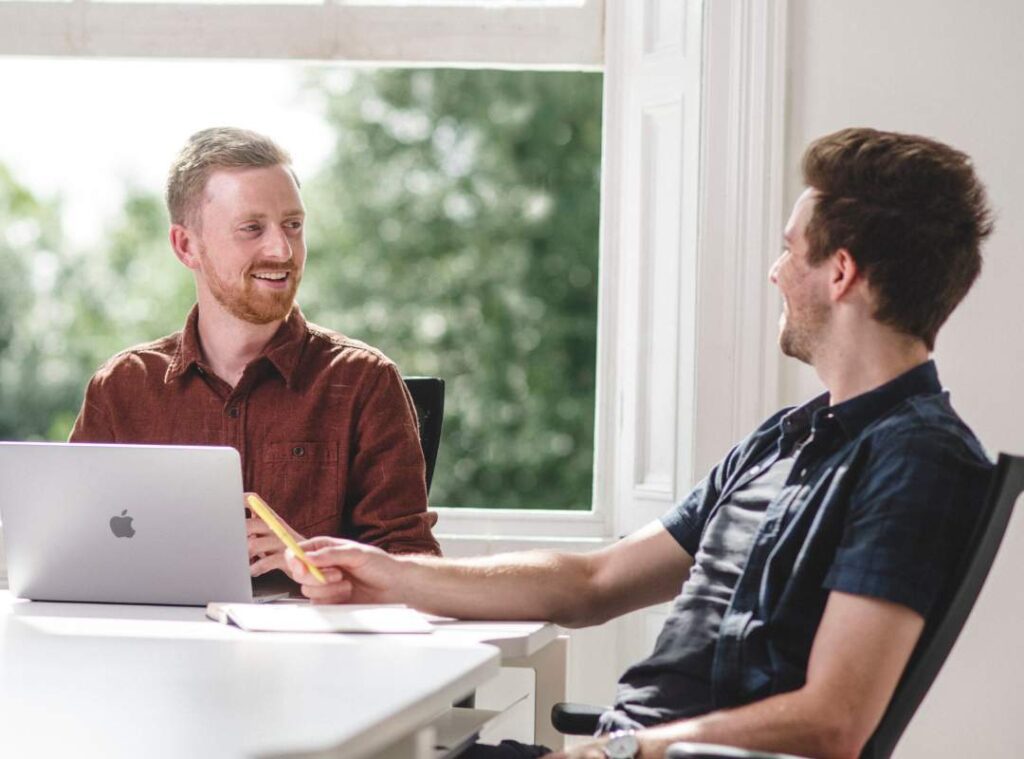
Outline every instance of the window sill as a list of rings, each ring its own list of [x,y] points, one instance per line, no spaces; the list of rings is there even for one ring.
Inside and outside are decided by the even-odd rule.
[[[555,537],[535,535],[476,535],[437,533],[436,536],[441,546],[444,557],[461,558],[492,555],[509,552],[533,550],[551,550],[574,553],[581,553],[597,550],[613,543],[615,539],[607,538]]]
[[[456,538],[471,538],[491,540],[522,539],[541,541],[549,540],[590,541],[607,540],[613,536],[611,524],[605,516],[596,512],[546,511],[514,509],[456,508],[436,508],[439,519],[435,533]]]

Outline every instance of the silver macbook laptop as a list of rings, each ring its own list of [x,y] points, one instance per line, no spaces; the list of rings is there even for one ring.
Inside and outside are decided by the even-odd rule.
[[[239,454],[230,447],[207,447],[34,443],[0,443],[0,519],[5,538],[10,589],[16,596],[38,600],[189,605],[204,605],[212,601],[252,601]]]

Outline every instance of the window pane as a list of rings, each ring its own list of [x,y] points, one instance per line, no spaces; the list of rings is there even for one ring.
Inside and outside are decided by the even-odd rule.
[[[375,345],[397,361],[403,373],[443,376],[447,383],[445,428],[430,499],[435,506],[589,509],[592,476],[597,279],[597,243],[601,81],[600,74],[437,69],[379,70],[263,63],[52,61],[0,59],[0,78],[17,86],[33,106],[0,124],[0,255],[7,276],[0,288],[0,439],[64,438],[73,420],[87,376],[116,350],[178,329],[193,298],[191,278],[168,249],[161,186],[168,163],[190,132],[226,122],[267,132],[292,152],[309,212],[309,260],[299,299],[309,319]],[[47,91],[46,103],[28,95]]]

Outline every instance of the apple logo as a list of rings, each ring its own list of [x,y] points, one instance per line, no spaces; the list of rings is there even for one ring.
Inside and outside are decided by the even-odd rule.
[[[112,516],[109,523],[111,530],[116,537],[121,538],[121,537],[130,538],[134,536],[136,532],[132,526],[133,517],[126,516],[127,509],[123,509],[120,516]]]

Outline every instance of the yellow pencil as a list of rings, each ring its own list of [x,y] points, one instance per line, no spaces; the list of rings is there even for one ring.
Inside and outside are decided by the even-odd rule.
[[[267,504],[258,496],[250,493],[247,497],[247,502],[252,511],[263,520],[266,524],[284,543],[307,568],[314,577],[321,583],[325,584],[326,580],[319,568],[315,566],[289,533],[274,515]]]

